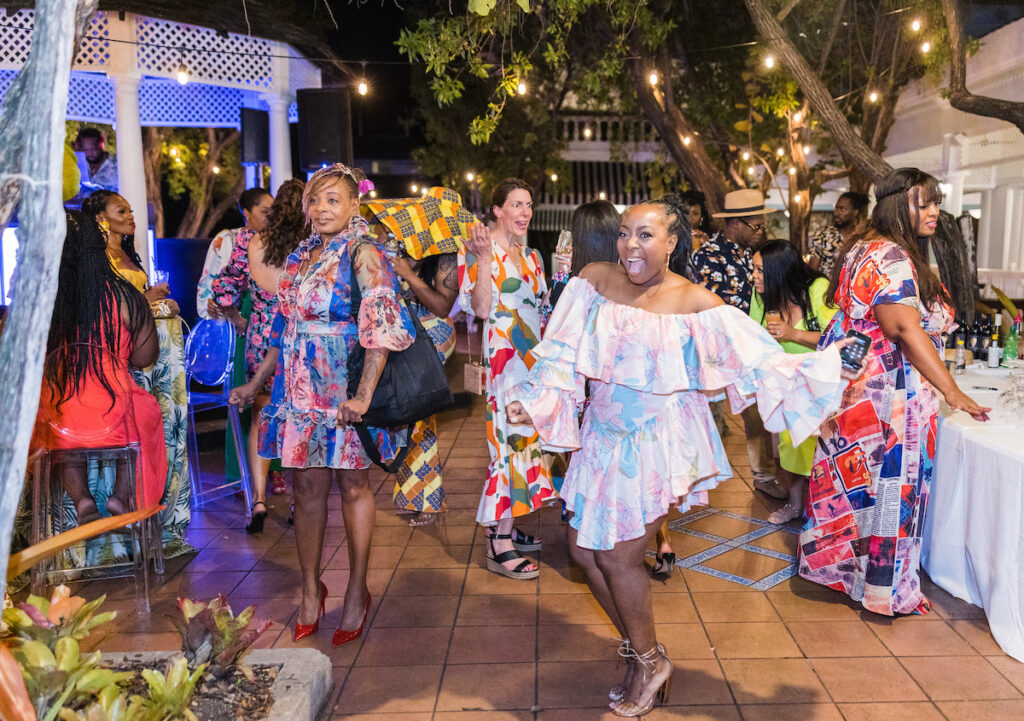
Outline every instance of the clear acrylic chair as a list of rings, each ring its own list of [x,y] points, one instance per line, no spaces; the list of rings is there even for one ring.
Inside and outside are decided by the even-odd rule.
[[[241,477],[239,484],[244,495],[247,519],[251,513],[253,494],[247,451],[244,445],[238,406],[228,403],[234,360],[236,337],[234,326],[226,320],[209,318],[200,321],[190,332],[185,345],[185,368],[187,376],[189,419],[189,434],[188,445],[192,499],[193,504],[200,507],[209,501],[234,491],[236,482],[224,483],[206,490],[202,488],[195,418],[197,412],[222,407],[226,409]],[[192,391],[192,381],[204,386],[221,388],[214,391]]]
[[[138,511],[137,475],[139,446],[136,442],[117,446],[104,445],[104,441],[118,434],[124,437],[138,437],[135,425],[130,384],[135,384],[125,364],[105,348],[76,343],[96,352],[103,375],[117,397],[125,400],[118,410],[104,393],[91,401],[76,395],[75,414],[79,422],[69,423],[67,417],[46,404],[42,405],[42,417],[54,448],[44,449],[35,464],[33,476],[31,542],[37,543],[78,524],[77,510],[65,487],[72,475],[77,476],[76,485],[84,491],[87,478],[95,472],[95,482],[86,484],[98,508],[105,507],[119,470],[127,487],[127,511]],[[31,593],[43,595],[46,584],[86,577],[113,577],[131,575],[134,579],[138,609],[145,614],[150,612],[150,561],[157,576],[164,573],[161,514],[155,514],[144,520],[94,538],[34,566],[30,574]],[[116,559],[125,540],[128,563],[104,563],[107,555]],[[59,362],[59,349],[47,357],[46,366]],[[95,422],[82,424],[82,417]],[[114,469],[112,481],[108,469]]]

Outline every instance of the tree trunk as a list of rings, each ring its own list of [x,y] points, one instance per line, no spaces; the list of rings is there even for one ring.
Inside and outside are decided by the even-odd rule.
[[[959,0],[941,0],[943,12],[946,20],[950,45],[950,67],[949,96],[952,107],[968,113],[995,118],[1009,122],[1024,133],[1024,103],[976,95],[969,92],[966,87],[966,45],[964,39]]]
[[[97,0],[36,0],[32,53],[7,95],[5,112],[0,121],[0,136],[6,140],[0,148],[0,176],[3,180],[3,204],[0,220],[5,225],[18,194],[15,185],[21,185],[20,254],[13,302],[0,344],[0,406],[4,413],[0,425],[0,589],[6,588],[6,574],[16,509],[24,486],[29,445],[38,408],[47,338],[57,286],[57,275],[66,229],[61,195],[65,137],[65,120],[71,64],[77,43],[96,8]]]
[[[706,207],[711,214],[722,210],[725,195],[731,188],[725,176],[712,159],[698,136],[694,133],[682,112],[674,102],[670,88],[666,90],[660,102],[655,89],[647,80],[652,65],[635,60],[632,64],[632,72],[638,100],[644,115],[654,126],[673,159],[678,165],[682,174],[698,190],[705,194]],[[668,83],[669,73],[664,71],[658,74]]]
[[[165,219],[162,197],[162,167],[161,153],[163,141],[170,135],[171,128],[143,127],[144,165],[147,197],[153,205],[154,211],[153,221],[154,227],[154,236],[158,238],[166,237],[164,225]]]
[[[199,192],[190,195],[190,202],[185,214],[180,223],[175,237],[184,238],[205,237],[199,234],[210,212],[213,194],[213,188],[218,176],[213,172],[213,168],[218,165],[221,156],[226,147],[237,140],[240,134],[237,130],[223,132],[213,128],[207,128],[208,151],[204,163],[199,171]],[[220,216],[212,218],[212,225]]]
[[[784,29],[768,10],[764,0],[744,0],[759,33],[779,59],[789,70],[814,111],[831,135],[846,164],[875,184],[891,172],[893,168],[864,142],[833,99],[831,94],[818,75],[788,37]]]
[[[215,206],[211,210],[199,231],[199,237],[213,237],[213,229],[220,218],[233,206],[238,202],[241,194],[245,189],[245,177],[244,173],[240,173],[235,184],[229,193]]]

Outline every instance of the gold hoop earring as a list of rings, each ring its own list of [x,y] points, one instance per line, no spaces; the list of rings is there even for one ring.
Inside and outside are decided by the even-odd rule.
[[[620,256],[617,261],[617,265],[618,265],[624,269],[625,269],[624,263],[623,262],[621,256]]]
[[[110,231],[110,227],[108,221],[104,220],[99,220],[98,223],[99,228],[105,240],[109,239]]]

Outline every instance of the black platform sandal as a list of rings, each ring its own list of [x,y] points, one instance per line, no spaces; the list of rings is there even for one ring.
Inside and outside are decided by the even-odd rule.
[[[262,533],[265,520],[268,514],[265,502],[261,501],[257,501],[251,508],[251,518],[250,523],[245,526],[245,531],[249,534]],[[262,505],[264,510],[260,512],[255,511],[256,505]]]
[[[542,541],[529,534],[523,532],[517,528],[513,528],[511,536],[513,544],[518,551],[532,551],[541,550],[542,546]]]
[[[669,552],[662,555],[656,555],[654,564],[650,569],[650,573],[653,579],[665,582],[670,578],[674,570],[676,558],[674,552]]]
[[[539,577],[539,567],[532,570],[525,570],[534,563],[525,557],[517,550],[511,550],[496,554],[493,543],[494,540],[512,540],[512,534],[494,534],[487,536],[489,551],[486,556],[488,570],[506,577],[519,580],[529,580]],[[518,559],[522,561],[513,569],[506,568],[502,563]]]

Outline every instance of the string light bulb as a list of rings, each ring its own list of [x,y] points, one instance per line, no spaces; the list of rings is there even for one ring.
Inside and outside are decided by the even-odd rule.
[[[689,146],[691,144],[692,140],[691,136],[685,136],[683,139],[683,143],[685,146]]]
[[[221,171],[220,167],[216,165],[214,165],[212,169],[212,173],[216,175],[218,175]]]
[[[799,110],[793,114],[793,122],[796,123],[800,123],[802,119],[802,114]]]
[[[923,54],[927,54],[931,49],[931,43],[927,41],[925,41],[921,46],[921,51]]]
[[[590,127],[586,126],[583,131],[583,134],[585,138],[589,139],[592,135],[592,131]]]
[[[177,157],[178,155],[178,149],[175,147],[173,147],[169,149],[169,155],[172,157]]]
[[[604,191],[600,191],[598,196],[600,200],[605,200],[606,198],[606,194]]]
[[[809,154],[811,150],[810,146],[806,145],[803,148],[804,155],[809,155]]]
[[[468,171],[465,176],[467,181],[472,182],[473,182],[475,178],[475,174],[471,171]]]
[[[186,85],[189,81],[190,77],[190,73],[184,63],[182,62],[178,67],[176,74],[176,78],[178,83],[182,85]]]
[[[368,195],[372,198],[376,198],[377,196],[377,194],[375,190],[371,190]]]
[[[754,175],[755,171],[755,168],[752,166],[751,165],[748,169],[748,175]]]
[[[551,173],[550,178],[552,182],[558,182],[558,177],[559,177],[557,173]]]
[[[526,95],[527,91],[527,84],[523,81],[519,81],[517,87],[517,91],[520,96]]]
[[[767,55],[764,59],[764,64],[767,69],[773,69],[775,65],[775,58],[771,55]]]
[[[872,91],[869,95],[868,98],[869,102],[874,103],[878,102],[878,94],[876,91]]]
[[[784,149],[780,147],[776,150],[777,156],[782,157],[785,153]]]
[[[789,171],[789,175],[795,175],[796,173],[797,172],[795,167],[790,167],[788,173]]]
[[[411,187],[411,191],[412,193],[416,193],[420,190],[417,184],[412,184]]]
[[[357,89],[358,95],[365,96],[368,92],[368,85],[365,79],[361,79],[358,84]]]
[[[921,29],[921,24],[920,20],[916,19],[911,23],[911,29],[913,32],[917,32]]]
[[[657,71],[651,71],[648,78],[650,85],[654,86],[658,84],[659,78]]]
[[[742,153],[742,159],[747,162],[750,158],[750,154],[747,150]]]

